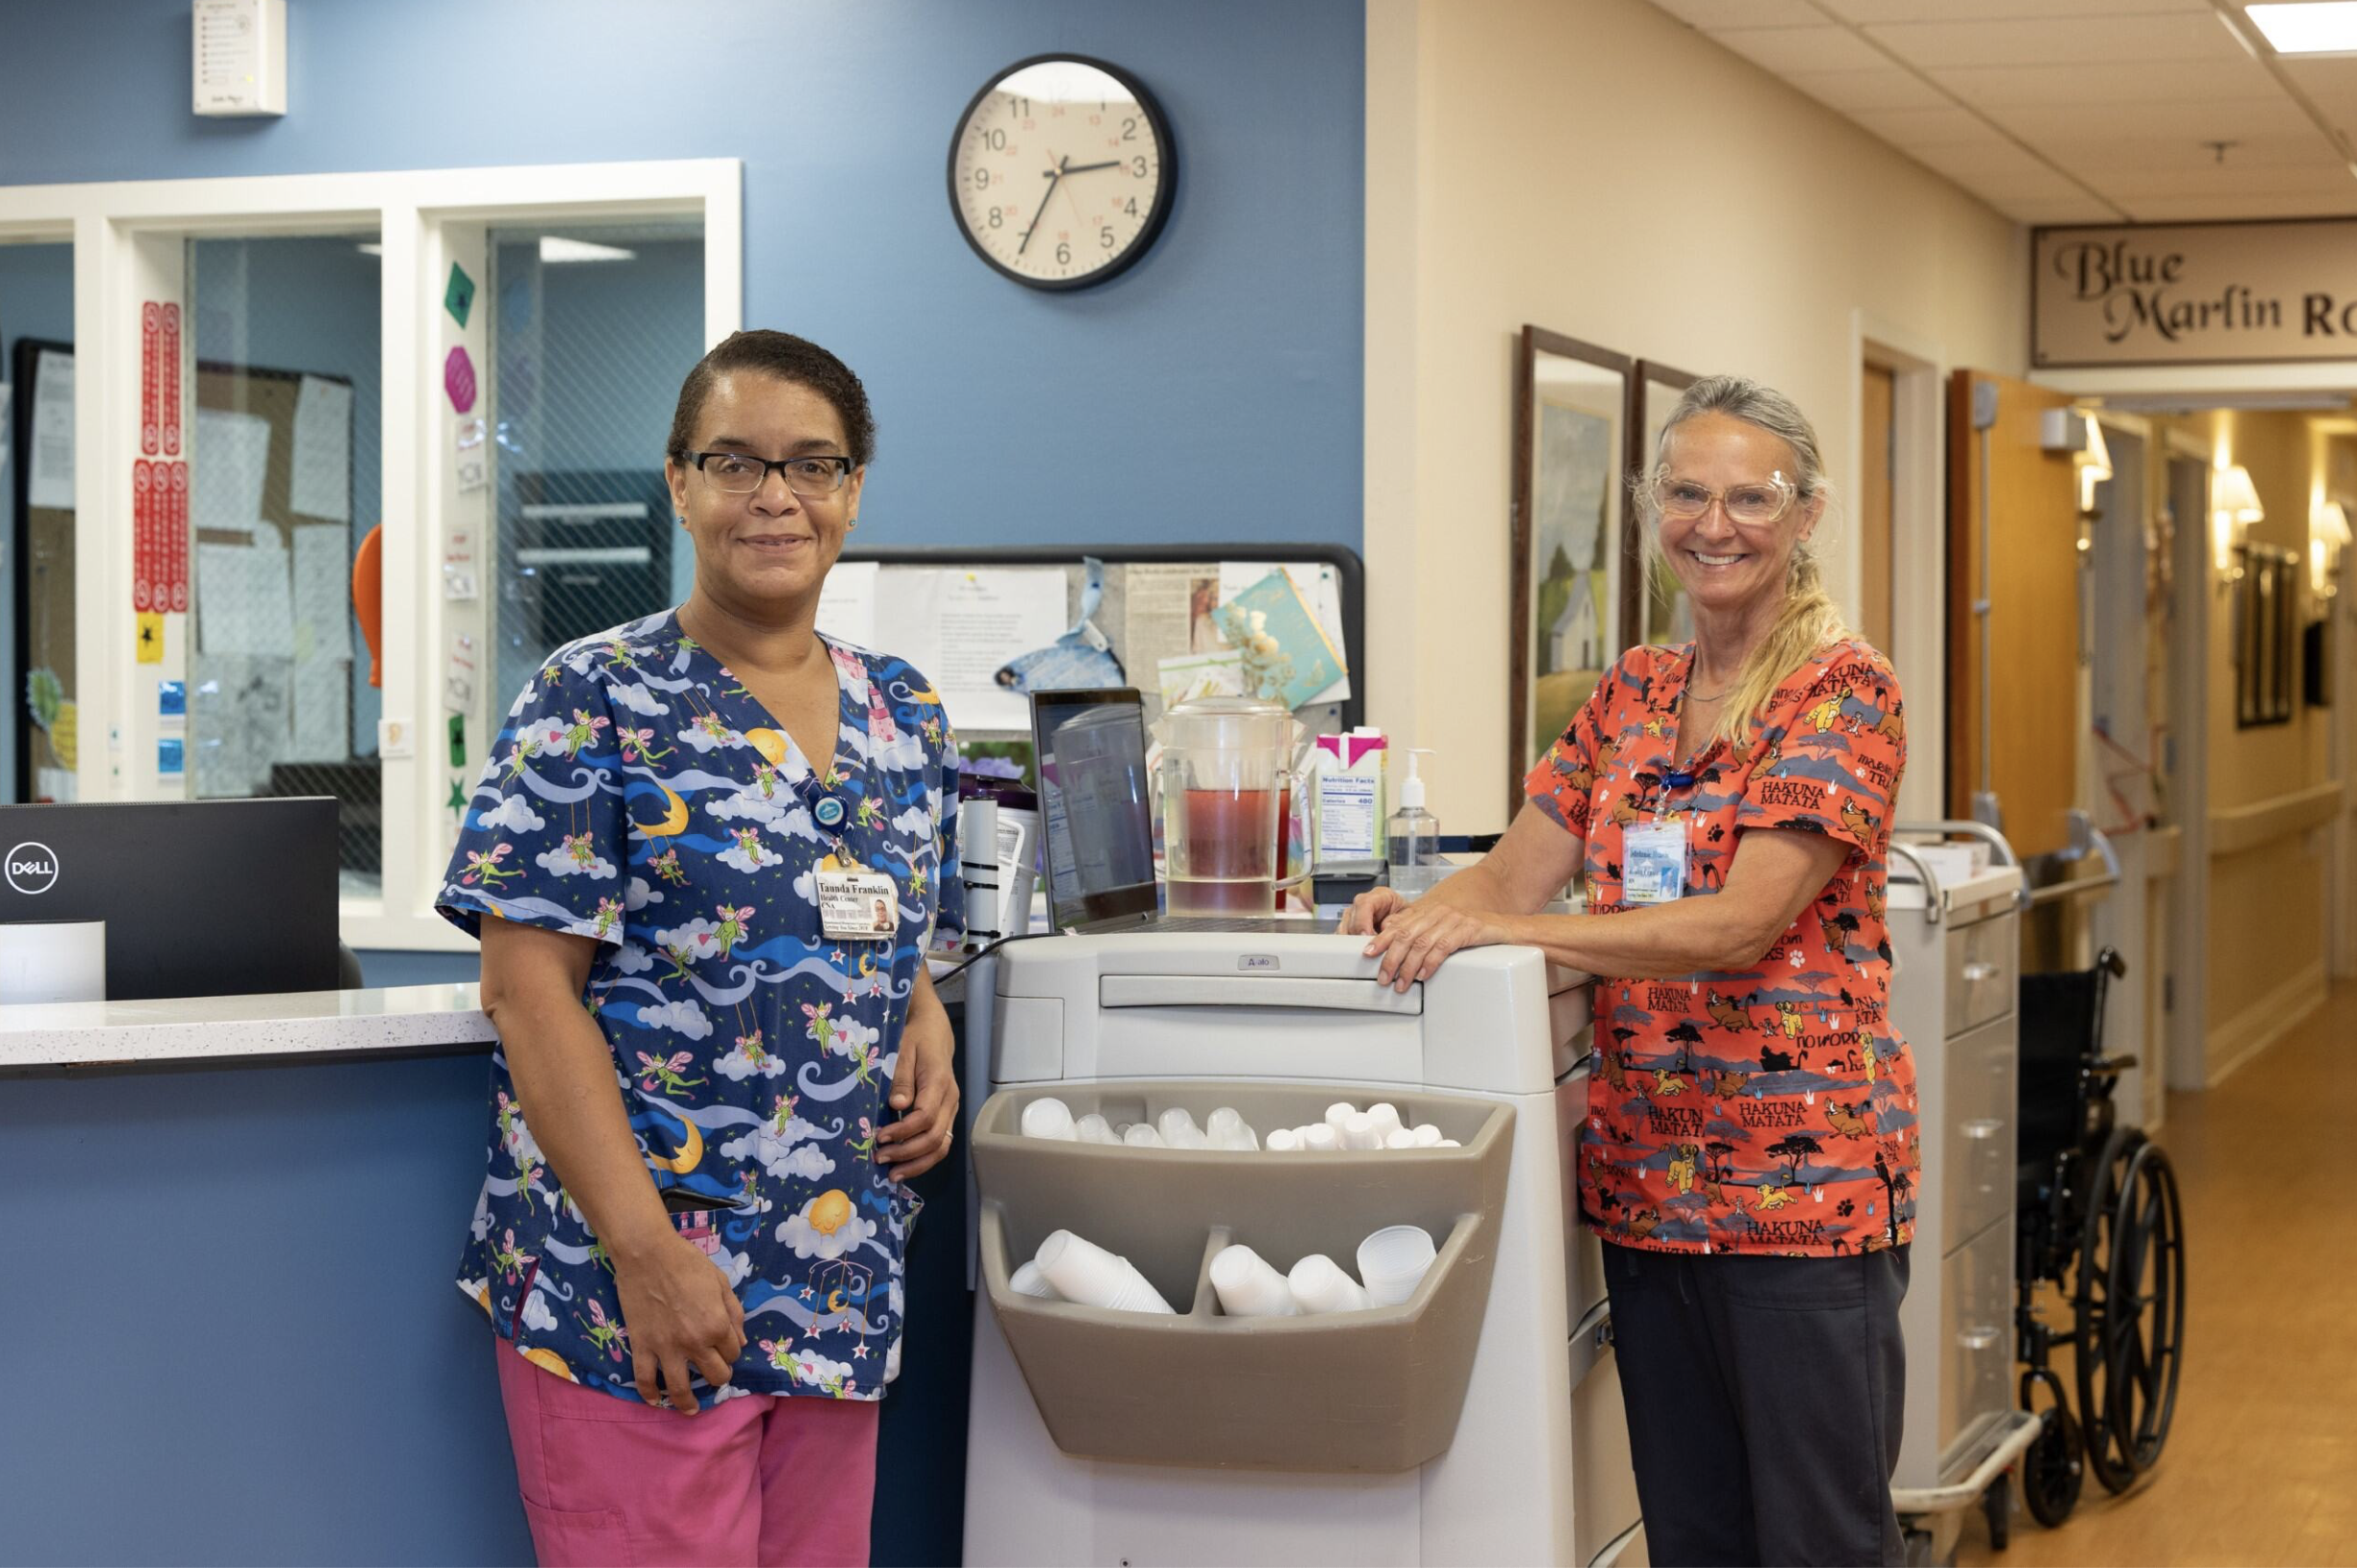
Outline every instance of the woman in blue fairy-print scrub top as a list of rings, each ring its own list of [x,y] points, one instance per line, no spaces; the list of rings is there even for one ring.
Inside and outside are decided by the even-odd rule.
[[[863,387],[839,359],[800,338],[767,331],[736,333],[696,366],[681,390],[665,464],[672,503],[696,548],[696,587],[683,605],[558,649],[514,704],[469,803],[439,907],[482,942],[482,1002],[500,1035],[490,1085],[489,1168],[459,1282],[490,1314],[522,1499],[542,1563],[866,1561],[878,1401],[900,1366],[904,1240],[919,1202],[903,1184],[946,1156],[957,1109],[950,1026],[924,966],[937,925],[954,928],[956,748],[929,682],[900,660],[828,640],[813,627],[824,581],[855,522],[874,429]]]

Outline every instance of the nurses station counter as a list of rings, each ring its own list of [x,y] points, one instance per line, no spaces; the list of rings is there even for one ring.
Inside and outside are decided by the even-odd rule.
[[[1004,948],[970,994],[969,1020],[986,1010],[989,1098],[976,1108],[970,1145],[979,1200],[979,1274],[968,1451],[965,1560],[973,1565],[1198,1562],[1641,1564],[1645,1559],[1597,1241],[1578,1226],[1574,1154],[1585,1106],[1591,1033],[1586,981],[1522,947],[1468,949],[1403,995],[1376,983],[1361,937],[1174,930],[1035,939]],[[1304,1152],[1112,1145],[1025,1136],[1024,1110],[1048,1097],[1119,1124],[1231,1106],[1260,1131],[1319,1122],[1336,1101],[1393,1103],[1403,1123],[1431,1123],[1458,1146]],[[1209,1279],[1211,1258],[1231,1242],[1250,1246],[1280,1274],[1311,1252],[1350,1265],[1361,1237],[1394,1224],[1428,1230],[1438,1254],[1405,1302],[1318,1316],[1228,1317]],[[1095,1307],[1017,1290],[1013,1275],[1053,1231],[1068,1230],[1128,1259],[1173,1309],[1168,1315]]]

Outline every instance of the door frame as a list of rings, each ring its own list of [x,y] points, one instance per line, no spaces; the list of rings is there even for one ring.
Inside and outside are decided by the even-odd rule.
[[[1861,493],[1864,416],[1862,367],[1870,363],[1893,374],[1891,560],[1892,646],[1885,650],[1906,692],[1909,762],[1900,782],[1895,820],[1902,822],[1933,822],[1942,818],[1942,784],[1945,774],[1946,558],[1944,392],[1949,367],[1942,344],[1860,308],[1851,317],[1846,494]],[[1861,589],[1862,543],[1852,528],[1839,541],[1839,559],[1847,583]],[[1929,615],[1898,616],[1901,605],[1933,607]]]

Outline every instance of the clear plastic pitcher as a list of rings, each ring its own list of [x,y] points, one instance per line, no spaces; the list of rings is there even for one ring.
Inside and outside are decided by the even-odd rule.
[[[1162,750],[1156,777],[1163,818],[1168,912],[1174,915],[1269,915],[1275,912],[1277,888],[1284,878],[1282,833],[1285,810],[1308,732],[1290,711],[1275,701],[1242,696],[1209,696],[1184,702],[1165,712],[1152,727]]]

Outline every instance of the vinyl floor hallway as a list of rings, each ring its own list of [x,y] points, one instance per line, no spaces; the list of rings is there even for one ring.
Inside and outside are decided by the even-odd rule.
[[[2003,1565],[2357,1565],[2357,1176],[2347,1157],[2351,1106],[2357,1106],[2357,983],[2342,982],[2318,1013],[2215,1091],[2171,1096],[2160,1141],[2178,1170],[2185,1205],[2189,1279],[2184,1368],[2175,1423],[2160,1464],[2125,1495],[2113,1499],[2090,1477],[2075,1514],[2050,1532],[2016,1509],[2010,1548],[1994,1553],[1977,1508],[1966,1516],[1958,1563]]]

